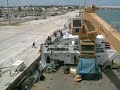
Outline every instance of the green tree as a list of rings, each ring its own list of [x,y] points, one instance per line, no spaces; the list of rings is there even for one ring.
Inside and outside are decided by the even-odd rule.
[[[0,17],[2,17],[2,10],[0,8]]]
[[[38,8],[38,13],[41,14],[43,10],[41,9],[43,8]]]
[[[4,6],[0,6],[0,8],[4,8]]]
[[[1,15],[2,11],[0,8],[0,13]]]
[[[31,4],[29,7],[30,11],[33,11],[33,6]]]
[[[18,11],[22,11],[22,9],[19,5],[18,10]]]

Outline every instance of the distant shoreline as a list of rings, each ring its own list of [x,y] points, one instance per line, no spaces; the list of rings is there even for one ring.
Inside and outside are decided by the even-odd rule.
[[[120,9],[120,6],[99,6],[100,9]]]

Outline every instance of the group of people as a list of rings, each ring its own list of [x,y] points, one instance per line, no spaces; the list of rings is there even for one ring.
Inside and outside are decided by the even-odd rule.
[[[52,36],[54,36],[56,39],[58,36],[58,34],[59,32],[59,36],[63,36],[63,34],[62,30],[58,29],[60,30],[54,31],[54,32]],[[51,36],[47,36],[49,37],[46,39],[46,44],[48,45],[52,44],[52,40]],[[32,48],[36,48],[36,45],[35,40],[32,45]]]
[[[46,43],[47,45],[51,45],[53,43],[52,38],[53,37],[57,38],[61,36],[63,36],[63,34],[62,30],[57,30],[56,32],[55,30],[52,36],[48,36],[47,40],[46,38]]]
[[[57,36],[57,35],[59,32],[60,36],[63,36],[63,34],[62,30],[58,30],[53,32],[55,33],[53,34],[56,38]]]

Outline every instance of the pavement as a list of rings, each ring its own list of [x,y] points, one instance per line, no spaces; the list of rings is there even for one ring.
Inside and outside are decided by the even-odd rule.
[[[41,43],[44,43],[46,38],[50,35],[56,30],[63,29],[64,27],[64,25],[70,18],[75,17],[78,11],[72,11],[74,12],[70,12],[64,15],[58,16],[50,17],[46,19],[38,20],[34,20],[29,22],[21,23],[20,25],[16,26],[0,26],[0,68],[3,67],[10,67],[12,63],[16,61],[17,60],[23,60],[25,62],[26,66],[30,65],[32,62],[29,61],[31,60],[31,61],[36,60],[34,59],[40,55],[39,54],[35,52],[39,52],[39,48]],[[5,77],[3,78],[2,76],[2,80],[0,77],[0,88],[3,88],[10,80],[8,79],[10,78],[6,72],[3,76]],[[32,43],[35,41],[37,48],[32,48]],[[30,59],[29,57],[34,57],[33,60]],[[15,78],[14,76],[14,79],[11,78],[12,82]],[[38,54],[38,55],[34,55],[35,53]],[[3,79],[6,78],[5,80]],[[0,89],[1,90],[3,89]]]
[[[31,90],[120,90],[120,76],[118,74],[117,70],[114,70],[107,68],[102,72],[102,78],[98,80],[83,80],[80,82],[75,82],[74,80],[74,76],[76,75],[70,74],[64,74],[63,67],[61,67],[57,72],[49,74],[47,73],[42,74],[47,78],[43,81],[40,81],[34,84]]]
[[[67,21],[70,17],[75,16],[76,13],[74,12],[70,12],[65,15],[61,16],[49,17],[48,19],[42,20],[34,20],[29,22],[23,23],[19,26],[1,26],[0,29],[0,65],[3,66],[8,62],[11,61],[12,58],[14,62],[14,59],[17,55],[21,53],[25,50],[29,48],[31,48],[33,42],[35,41],[38,47],[39,47],[40,44],[44,42],[48,35],[49,35],[54,32],[52,31],[58,30],[63,28],[65,22],[67,22]]]

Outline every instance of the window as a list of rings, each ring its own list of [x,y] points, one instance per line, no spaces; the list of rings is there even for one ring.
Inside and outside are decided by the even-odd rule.
[[[76,28],[76,32],[79,32],[79,28]]]
[[[48,48],[47,51],[54,50],[54,48]]]
[[[61,51],[65,51],[65,48],[61,48]]]
[[[73,20],[73,27],[81,27],[81,20]]]
[[[94,46],[92,45],[82,45],[81,48],[82,51],[94,51]]]
[[[50,63],[50,58],[51,57],[47,56],[47,63]]]
[[[104,49],[102,48],[96,48],[96,52],[99,53],[104,53]]]

